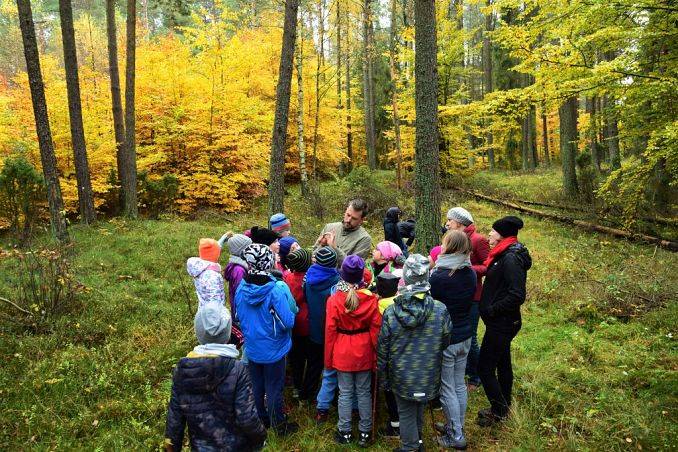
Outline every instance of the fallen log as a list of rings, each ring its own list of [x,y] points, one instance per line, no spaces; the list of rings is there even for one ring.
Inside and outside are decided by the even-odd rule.
[[[454,187],[452,189],[475,197],[490,202],[542,218],[546,218],[566,224],[575,225],[585,229],[603,233],[620,238],[654,244],[672,251],[678,251],[678,242],[639,233],[635,233],[596,224],[567,217],[562,215],[541,211],[511,202],[494,198],[471,190]]]

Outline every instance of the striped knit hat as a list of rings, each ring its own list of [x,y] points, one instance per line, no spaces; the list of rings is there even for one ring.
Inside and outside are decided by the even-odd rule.
[[[288,218],[282,213],[277,213],[272,215],[269,221],[270,227],[272,230],[279,233],[286,230],[290,230],[291,224]]]
[[[337,263],[337,259],[338,257],[336,252],[331,246],[325,246],[318,249],[315,253],[315,261],[318,265],[329,268],[335,268]]]
[[[311,253],[305,249],[299,248],[293,252],[289,253],[286,260],[286,265],[289,270],[293,272],[304,272],[310,267],[311,263]]]

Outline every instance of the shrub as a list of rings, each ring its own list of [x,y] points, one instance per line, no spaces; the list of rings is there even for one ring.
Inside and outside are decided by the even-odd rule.
[[[22,245],[29,240],[31,231],[38,216],[40,200],[44,199],[44,180],[35,168],[23,156],[10,158],[6,160],[0,173],[0,216],[8,220],[10,229]]]
[[[352,199],[361,198],[367,202],[369,207],[369,216],[375,218],[379,218],[384,216],[387,209],[397,204],[400,197],[396,189],[392,186],[379,180],[375,172],[371,171],[367,166],[360,166],[353,169],[345,179],[346,183],[346,187],[344,195],[345,204]]]
[[[139,186],[139,197],[142,207],[146,208],[148,214],[150,218],[157,219],[161,213],[165,212],[171,209],[178,195],[179,187],[179,181],[177,177],[167,174],[159,178],[150,178],[147,172],[143,172],[138,174]]]

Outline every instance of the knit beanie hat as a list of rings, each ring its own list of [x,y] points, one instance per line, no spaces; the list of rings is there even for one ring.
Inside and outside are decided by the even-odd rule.
[[[196,336],[200,344],[225,344],[229,341],[231,333],[232,321],[230,313],[226,307],[219,303],[211,302],[200,307],[194,318],[194,326]]]
[[[395,296],[397,292],[399,283],[400,277],[392,273],[382,272],[377,276],[376,291],[379,296],[383,298],[387,298]]]
[[[513,236],[517,236],[519,230],[523,228],[524,223],[519,217],[513,216],[507,216],[498,220],[493,223],[492,228],[497,232],[504,238]]]
[[[424,283],[428,282],[430,266],[429,265],[429,260],[421,254],[411,254],[405,262],[403,270],[403,277],[405,284],[410,285]]]
[[[280,262],[284,265],[286,265],[286,260],[290,252],[291,247],[294,243],[298,243],[296,239],[292,236],[289,236],[279,239],[280,248],[279,250]]]
[[[447,213],[447,220],[453,220],[465,226],[468,226],[474,222],[472,215],[465,209],[461,207],[457,207],[450,209]]]
[[[442,247],[443,246],[439,245],[430,250],[429,254],[430,260],[435,264],[437,260],[442,251]]]
[[[201,238],[199,241],[199,256],[201,259],[213,262],[218,262],[221,252],[221,248],[216,240],[209,238]]]
[[[312,262],[311,259],[311,253],[305,249],[300,248],[292,252],[287,255],[286,265],[289,270],[293,272],[305,272],[310,266]]]
[[[363,280],[365,264],[364,260],[360,256],[354,255],[349,255],[344,259],[339,272],[342,279],[346,282],[352,284],[360,284]]]
[[[256,244],[261,244],[269,246],[273,243],[280,238],[279,234],[269,229],[257,226],[253,226],[250,230],[252,242]]]
[[[278,233],[282,231],[288,230],[291,228],[291,224],[288,218],[282,213],[276,213],[270,217],[269,223],[272,230]]]
[[[248,264],[248,273],[252,275],[265,275],[269,274],[275,263],[275,259],[273,251],[266,245],[254,243],[247,246],[243,251],[243,257]]]
[[[226,243],[229,249],[230,254],[236,256],[241,257],[243,251],[248,245],[252,244],[252,239],[243,234],[235,234],[229,238]]]
[[[382,241],[376,245],[376,249],[381,253],[383,259],[387,261],[394,261],[400,255],[402,255],[402,251],[400,247],[394,243],[389,241]]]
[[[325,246],[318,249],[315,253],[315,261],[318,265],[329,268],[335,268],[337,263],[337,253],[331,246]]]

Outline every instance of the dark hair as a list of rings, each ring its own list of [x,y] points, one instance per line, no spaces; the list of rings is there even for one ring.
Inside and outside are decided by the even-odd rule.
[[[361,213],[361,217],[363,218],[367,216],[368,212],[368,205],[366,201],[362,199],[358,198],[350,201],[348,205],[354,209],[354,210],[362,212]]]

